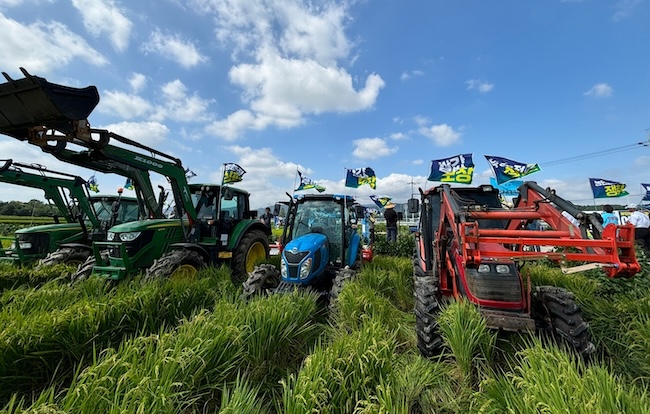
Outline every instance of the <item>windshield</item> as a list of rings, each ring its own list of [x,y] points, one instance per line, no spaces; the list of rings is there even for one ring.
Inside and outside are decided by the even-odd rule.
[[[310,232],[317,231],[321,232],[327,235],[330,240],[338,234],[342,233],[341,228],[342,224],[341,207],[335,200],[318,200],[299,204],[298,203],[297,207],[293,231],[293,238],[299,237]]]

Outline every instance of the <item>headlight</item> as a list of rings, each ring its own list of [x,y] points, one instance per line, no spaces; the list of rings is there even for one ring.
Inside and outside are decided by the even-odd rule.
[[[509,273],[510,271],[510,267],[507,265],[496,265],[496,269],[497,273],[503,274],[504,273]]]
[[[280,267],[281,267],[281,276],[284,278],[286,278],[287,274],[287,267],[286,263],[282,263]]]
[[[32,248],[32,243],[30,242],[19,242],[20,249],[22,249],[24,250]]]
[[[115,238],[115,233],[113,232],[108,232],[107,235],[107,241],[113,241]]]
[[[140,232],[128,232],[126,233],[120,233],[119,236],[121,241],[125,242],[129,242],[134,240],[142,233]]]
[[[480,264],[478,268],[478,272],[483,273],[489,272],[490,270],[490,266],[486,264]]]
[[[16,248],[16,242],[14,241],[12,241],[10,245],[10,249],[13,250],[17,249]]]
[[[303,279],[307,277],[310,273],[312,265],[312,258],[309,258],[301,265],[300,270],[300,278]]]

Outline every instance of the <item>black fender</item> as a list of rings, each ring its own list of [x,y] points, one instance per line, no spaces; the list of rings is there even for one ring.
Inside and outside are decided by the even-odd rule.
[[[59,248],[77,248],[81,249],[86,250],[92,253],[93,249],[91,245],[86,244],[82,243],[64,243],[60,245],[59,244]]]
[[[172,250],[178,249],[182,249],[194,251],[201,255],[207,264],[212,262],[211,257],[208,251],[202,246],[195,243],[183,242],[181,243],[174,243],[169,246],[168,252]]]

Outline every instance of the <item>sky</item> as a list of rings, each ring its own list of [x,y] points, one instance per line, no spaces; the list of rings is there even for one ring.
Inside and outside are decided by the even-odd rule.
[[[110,130],[179,158],[195,175],[191,183],[221,183],[223,163],[238,163],[246,172],[238,186],[250,192],[253,209],[275,204],[297,187],[297,171],[326,188],[326,192],[352,194],[363,204],[372,204],[369,195],[389,196],[398,204],[439,183],[427,181],[432,160],[472,153],[475,167],[472,185],[488,184],[492,173],[484,155],[498,156],[524,163],[537,163],[542,170],[525,177],[577,204],[638,202],[643,194],[641,184],[650,182],[650,89],[650,0],[458,0],[349,0],[345,1],[255,0],[0,0],[0,69],[14,79],[23,78],[20,68],[52,82],[75,87],[97,86],[100,102],[88,118],[92,127]],[[27,143],[0,134],[0,158],[35,164],[89,178],[94,172],[63,163]],[[593,199],[589,177],[625,183],[630,196],[617,199]],[[372,167],[377,177],[377,189],[344,187],[346,169]],[[42,199],[42,192],[0,183],[0,201]],[[101,192],[112,193],[126,181],[121,176],[96,174]]]

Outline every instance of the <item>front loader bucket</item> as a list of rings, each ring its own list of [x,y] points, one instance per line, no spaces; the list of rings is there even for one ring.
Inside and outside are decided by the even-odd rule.
[[[22,140],[28,138],[28,131],[29,127],[42,126],[65,133],[71,131],[73,122],[86,119],[99,102],[99,95],[96,87],[76,88],[50,83],[46,79],[30,75],[25,69],[20,68],[25,78],[17,80],[11,79],[4,71],[2,73],[8,82],[0,84],[0,133],[6,134]]]

